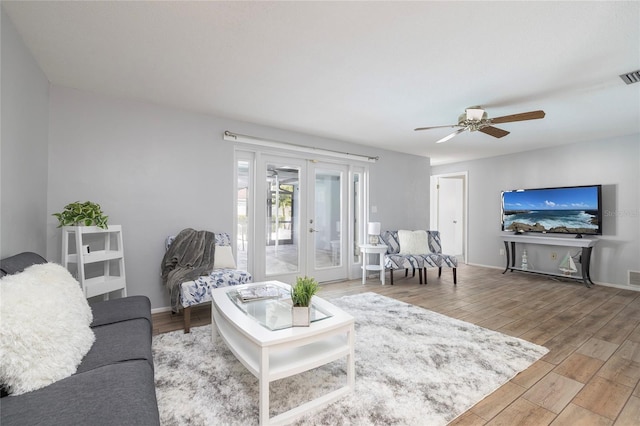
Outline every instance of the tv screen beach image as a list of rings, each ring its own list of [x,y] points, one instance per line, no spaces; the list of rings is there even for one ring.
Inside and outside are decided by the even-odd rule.
[[[556,188],[508,191],[502,192],[502,207],[503,211],[502,226],[503,231],[526,232],[541,232],[587,234],[600,234],[600,205],[599,201],[600,191],[600,186]]]

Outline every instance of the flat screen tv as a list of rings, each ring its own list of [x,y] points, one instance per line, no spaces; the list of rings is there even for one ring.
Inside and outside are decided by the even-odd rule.
[[[511,190],[502,192],[502,231],[525,232],[576,234],[577,238],[585,234],[602,235],[602,208],[601,185],[584,186],[528,189]]]

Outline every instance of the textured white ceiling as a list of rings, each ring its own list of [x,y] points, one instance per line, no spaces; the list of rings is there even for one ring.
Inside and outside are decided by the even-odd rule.
[[[640,2],[182,2],[92,2],[46,2],[2,1],[2,5],[52,83],[121,97],[138,99],[356,143],[427,156],[436,164],[524,151],[543,147],[640,133],[640,83],[626,86],[617,75],[640,69]],[[434,144],[452,129],[413,132],[414,127],[453,124],[466,107],[479,104],[493,117],[539,109],[546,111],[546,119],[499,125],[512,133],[500,140],[478,132],[464,133],[444,144]]]

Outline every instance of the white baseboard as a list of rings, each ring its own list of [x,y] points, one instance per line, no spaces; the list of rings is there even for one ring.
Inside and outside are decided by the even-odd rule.
[[[166,307],[155,308],[151,309],[151,313],[153,314],[166,312],[171,311],[171,307],[168,306]]]
[[[629,290],[636,291],[640,292],[640,288],[632,286],[626,285],[617,284],[609,283],[605,283],[594,281],[594,284],[599,285],[626,290]]]
[[[486,267],[484,268],[496,269],[500,270],[501,268],[503,271],[504,267],[495,266],[491,265],[478,264],[474,263],[467,263],[467,265],[471,266]]]

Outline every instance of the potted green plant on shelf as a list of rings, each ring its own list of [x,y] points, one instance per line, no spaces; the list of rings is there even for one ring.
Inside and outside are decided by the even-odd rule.
[[[292,313],[292,326],[310,326],[310,309],[312,297],[318,292],[319,288],[318,284],[315,279],[306,276],[304,277],[297,277],[295,285],[291,287]]]
[[[62,212],[53,214],[59,221],[58,227],[69,226],[96,226],[103,229],[108,229],[107,221],[109,216],[104,215],[99,204],[88,201],[85,202],[74,202],[65,206]]]

